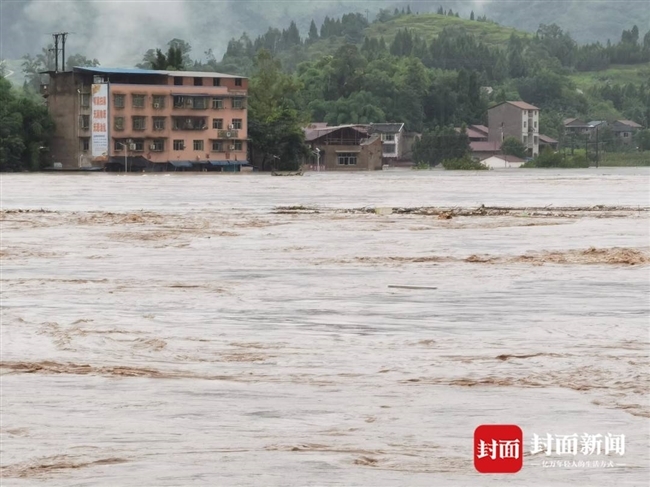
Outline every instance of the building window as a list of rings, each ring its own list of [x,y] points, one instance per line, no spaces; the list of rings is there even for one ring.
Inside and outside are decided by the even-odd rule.
[[[173,130],[203,130],[207,128],[205,119],[198,117],[173,117]]]
[[[537,121],[534,121],[534,128],[537,128]]]
[[[194,98],[193,101],[193,108],[196,109],[207,109],[207,100],[208,99],[200,97],[202,98]]]
[[[145,130],[146,126],[146,117],[140,116],[136,116],[132,117],[132,122],[133,130]]]
[[[81,94],[80,97],[81,98],[80,103],[82,108],[89,108],[90,106],[90,94]]]
[[[233,98],[232,101],[232,108],[237,109],[242,109],[243,107],[243,99],[241,98]]]
[[[528,142],[528,138],[525,134],[523,137],[523,143],[525,146]]]
[[[526,110],[524,110],[523,113],[524,116],[527,116],[528,115],[528,111]]]
[[[213,121],[212,128],[215,129],[223,129],[223,119],[218,119],[214,118]]]
[[[84,152],[88,152],[90,149],[90,138],[85,137],[87,138],[81,138],[81,150]]]
[[[125,95],[121,94],[115,94],[113,99],[114,101],[114,107],[117,108],[124,108],[125,106]]]
[[[203,78],[199,77],[194,77],[194,86],[203,86]]]
[[[207,103],[207,99],[203,97],[181,96],[174,96],[174,108],[182,108],[205,109],[208,107]]]
[[[242,151],[243,147],[243,145],[242,141],[238,140],[237,140],[235,141],[234,142],[234,150],[237,151]]]
[[[213,86],[221,86],[221,79],[219,78],[213,78]]]
[[[173,150],[176,151],[180,151],[185,149],[185,147],[184,140],[180,140],[178,139],[173,141]]]
[[[204,149],[204,141],[202,140],[194,140],[193,143],[193,147],[194,151],[203,151]]]
[[[143,152],[144,150],[144,140],[142,139],[135,139],[133,143],[135,152]]]
[[[81,115],[79,121],[80,119],[80,128],[83,130],[88,130],[90,127],[90,115]]]
[[[124,139],[115,139],[114,142],[114,150],[117,151],[121,151],[124,149],[125,141]]]
[[[212,141],[212,152],[223,152],[223,145],[221,141],[218,141],[214,140],[216,141]]]
[[[164,151],[164,139],[157,139],[152,142],[150,149],[155,152],[160,152]]]
[[[346,166],[355,165],[357,164],[357,154],[355,153],[338,153],[337,156],[338,165],[342,165]]]
[[[145,104],[145,95],[138,94],[134,94],[133,96],[132,94],[132,106],[135,108],[144,108]]]
[[[629,137],[629,133],[627,132],[623,132],[623,136],[624,138],[628,138]]]
[[[165,117],[153,117],[153,130],[157,131],[161,131],[165,129],[165,124],[166,120]]]
[[[534,136],[533,141],[534,139],[534,145],[537,145],[538,143],[538,136]]]
[[[174,85],[183,85],[183,78],[181,77],[174,77]]]
[[[152,105],[154,109],[161,109],[165,107],[165,96],[159,95],[154,95]]]
[[[523,123],[523,127],[526,128],[527,127],[527,123],[525,120]]]
[[[383,144],[383,152],[386,154],[395,154],[396,150],[396,145],[393,143],[386,143],[388,144]]]
[[[222,109],[223,107],[223,99],[221,98],[212,98],[212,108],[215,109]]]
[[[235,81],[235,86],[242,86],[242,79],[240,78],[236,78]]]
[[[118,131],[124,130],[124,117],[115,117],[114,120],[114,129]]]
[[[242,119],[233,119],[232,122],[233,129],[237,129],[238,130],[242,128]]]

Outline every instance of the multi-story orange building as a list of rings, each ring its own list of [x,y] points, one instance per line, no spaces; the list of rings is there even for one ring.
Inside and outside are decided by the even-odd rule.
[[[64,169],[99,167],[115,170],[127,170],[210,169],[237,171],[247,163],[247,101],[248,79],[241,77],[218,73],[87,67],[76,67],[67,72],[50,72],[50,83],[42,88],[49,110],[56,124],[56,132],[51,146],[53,163],[61,163]]]

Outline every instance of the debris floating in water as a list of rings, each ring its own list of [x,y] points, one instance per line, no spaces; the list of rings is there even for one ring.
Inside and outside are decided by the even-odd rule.
[[[437,287],[425,286],[421,286],[401,285],[388,285],[388,288],[405,289],[413,289],[417,290],[420,289],[429,290],[433,290],[437,289]]]

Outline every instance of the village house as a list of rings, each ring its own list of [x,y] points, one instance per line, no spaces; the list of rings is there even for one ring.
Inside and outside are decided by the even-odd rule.
[[[488,141],[495,143],[502,143],[505,138],[510,137],[514,137],[521,141],[526,148],[528,157],[536,157],[539,153],[539,108],[522,101],[506,101],[493,107],[488,110],[488,126],[489,130]]]
[[[306,143],[310,146],[313,155],[304,163],[311,170],[343,171],[382,170],[383,143],[379,134],[370,134],[367,125],[345,125],[329,127],[324,124],[312,124],[304,130]]]
[[[247,164],[247,99],[248,79],[221,73],[89,67],[75,67],[69,72],[48,72],[50,82],[41,88],[49,110],[56,124],[56,130],[51,147],[53,162],[58,163],[65,169],[98,167],[110,170],[190,170],[238,171]]]
[[[541,151],[545,149],[549,149],[553,151],[557,151],[559,146],[559,142],[552,138],[542,134],[539,134],[539,146]]]
[[[586,135],[590,134],[591,130],[591,126],[586,122],[578,118],[566,118],[563,122],[565,134],[577,136],[582,135]]]
[[[382,143],[382,158],[384,164],[390,164],[402,159],[404,146],[403,141],[404,123],[373,123],[368,126],[368,134],[376,134],[380,136]]]
[[[492,156],[501,154],[501,142],[479,141],[473,141],[469,143],[470,147],[472,158],[480,161]]]
[[[643,128],[643,126],[633,121],[629,120],[617,120],[610,125],[613,133],[617,137],[625,144],[631,144],[635,133]]]
[[[466,128],[466,133],[470,142],[481,142],[488,141],[488,135],[489,131],[488,127],[481,125],[467,125]],[[455,127],[456,132],[460,133],[462,129],[461,127]]]

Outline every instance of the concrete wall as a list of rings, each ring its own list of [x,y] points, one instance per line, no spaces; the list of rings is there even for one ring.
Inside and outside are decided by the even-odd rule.
[[[86,153],[82,152],[80,146],[82,138],[90,136],[90,130],[81,130],[79,117],[81,114],[90,115],[90,107],[80,109],[81,95],[77,90],[87,93],[90,101],[90,84],[84,85],[83,77],[67,72],[51,76],[47,88],[46,103],[49,111],[55,123],[55,133],[51,143],[51,149],[52,163],[62,163],[64,169],[74,169],[88,165],[90,152]]]
[[[497,169],[518,168],[524,163],[520,162],[511,162],[503,159],[506,156],[495,157],[497,156],[492,156],[485,159],[480,162],[493,169]]]
[[[401,145],[402,149],[401,159],[404,160],[411,161],[413,156],[413,149],[415,142],[421,138],[421,134],[413,132],[405,132],[402,137],[402,141]]]

